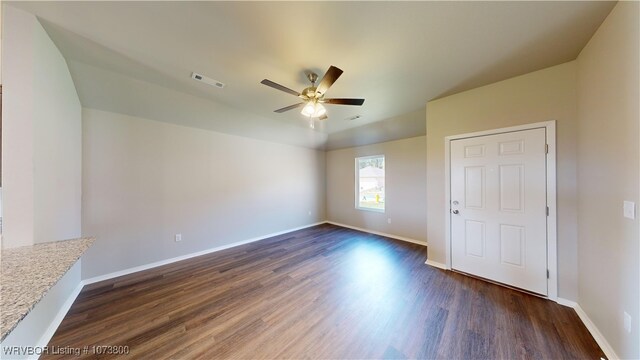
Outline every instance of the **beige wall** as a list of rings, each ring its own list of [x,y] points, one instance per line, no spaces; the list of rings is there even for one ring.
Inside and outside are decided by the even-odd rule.
[[[82,222],[83,234],[96,236],[97,240],[83,258],[82,277],[88,278],[134,267],[318,222],[325,220],[325,154],[321,151],[241,137],[119,114],[83,108],[83,197]],[[175,242],[173,236],[182,233],[183,242]]]
[[[3,198],[3,247],[12,247],[50,241],[74,238],[80,236],[81,176],[81,106],[65,60],[35,17],[35,16],[4,4],[3,66],[3,130],[2,134]]]
[[[578,173],[579,275],[579,303],[621,358],[640,359],[640,299],[639,292],[640,276],[639,221],[623,218],[622,207],[624,200],[639,202],[639,166],[638,162],[640,121],[639,101],[640,65],[639,2],[619,2],[578,57],[578,101],[579,117],[578,140]],[[627,311],[632,317],[632,330],[630,334],[623,329],[623,311]]]
[[[422,136],[411,138],[364,146],[331,151],[326,152],[327,170],[327,220],[348,225],[386,233],[425,242],[427,238],[426,217],[426,167],[426,138]],[[385,213],[355,209],[355,158],[370,155],[385,155],[386,201]],[[390,217],[391,223],[387,221]]]
[[[427,108],[427,216],[429,252],[428,256],[431,261],[446,263],[445,248],[445,206],[444,141],[445,136],[551,120],[557,120],[557,172],[558,238],[558,269],[559,297],[577,300],[577,252],[576,147],[577,110],[576,105],[576,62],[570,62],[461,93],[429,102]]]

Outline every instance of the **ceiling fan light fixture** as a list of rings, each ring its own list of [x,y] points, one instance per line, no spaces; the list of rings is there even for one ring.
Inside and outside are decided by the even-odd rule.
[[[315,113],[314,111],[313,117],[320,117],[326,113],[326,109],[325,108],[322,104],[318,103],[316,103],[315,108]]]
[[[316,118],[320,117],[326,113],[326,109],[322,104],[315,102],[309,101],[303,108],[301,112],[302,115],[312,118]]]
[[[314,102],[308,102],[303,108],[301,112],[301,114],[308,117],[312,117],[315,111],[315,107],[313,103]]]

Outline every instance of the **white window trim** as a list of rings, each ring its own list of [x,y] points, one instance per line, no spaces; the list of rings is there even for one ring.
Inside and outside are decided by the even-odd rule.
[[[547,202],[549,209],[549,214],[547,218],[547,265],[549,273],[549,277],[547,280],[547,287],[548,291],[547,298],[553,301],[558,301],[558,283],[557,234],[556,174],[556,120],[541,122],[478,132],[449,136],[445,137],[445,228],[446,250],[446,269],[451,269],[451,220],[450,208],[451,200],[450,177],[451,166],[450,161],[450,142],[453,140],[518,131],[540,128],[546,128],[546,140],[549,147],[547,157],[546,167],[547,173]]]
[[[386,187],[386,157],[383,153],[378,155],[375,155],[356,157],[354,162],[355,174],[355,180],[354,187],[355,195],[354,193],[355,208],[358,210],[374,212],[381,213],[385,213],[387,207],[386,188],[385,191],[385,198],[384,209],[377,209],[364,207],[360,207],[359,204],[359,160],[364,159],[378,158],[381,157],[385,158],[385,189]]]

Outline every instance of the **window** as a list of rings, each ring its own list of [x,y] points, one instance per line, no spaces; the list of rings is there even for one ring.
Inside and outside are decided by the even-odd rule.
[[[385,159],[384,155],[379,155],[375,156],[361,157],[356,158],[356,208],[360,209],[378,211],[384,212],[385,208]]]

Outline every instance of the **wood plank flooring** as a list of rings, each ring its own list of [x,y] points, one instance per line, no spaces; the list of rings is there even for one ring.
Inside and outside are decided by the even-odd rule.
[[[402,359],[406,358],[429,359],[598,359],[604,355],[573,310],[543,299],[451,272],[439,270],[425,265],[426,247],[326,224],[88,286],[83,289],[48,346],[78,348],[89,346],[129,346],[131,354],[120,357],[127,359],[226,359],[320,358],[325,359]],[[97,357],[90,351],[82,357]],[[64,357],[49,355],[42,359]]]

